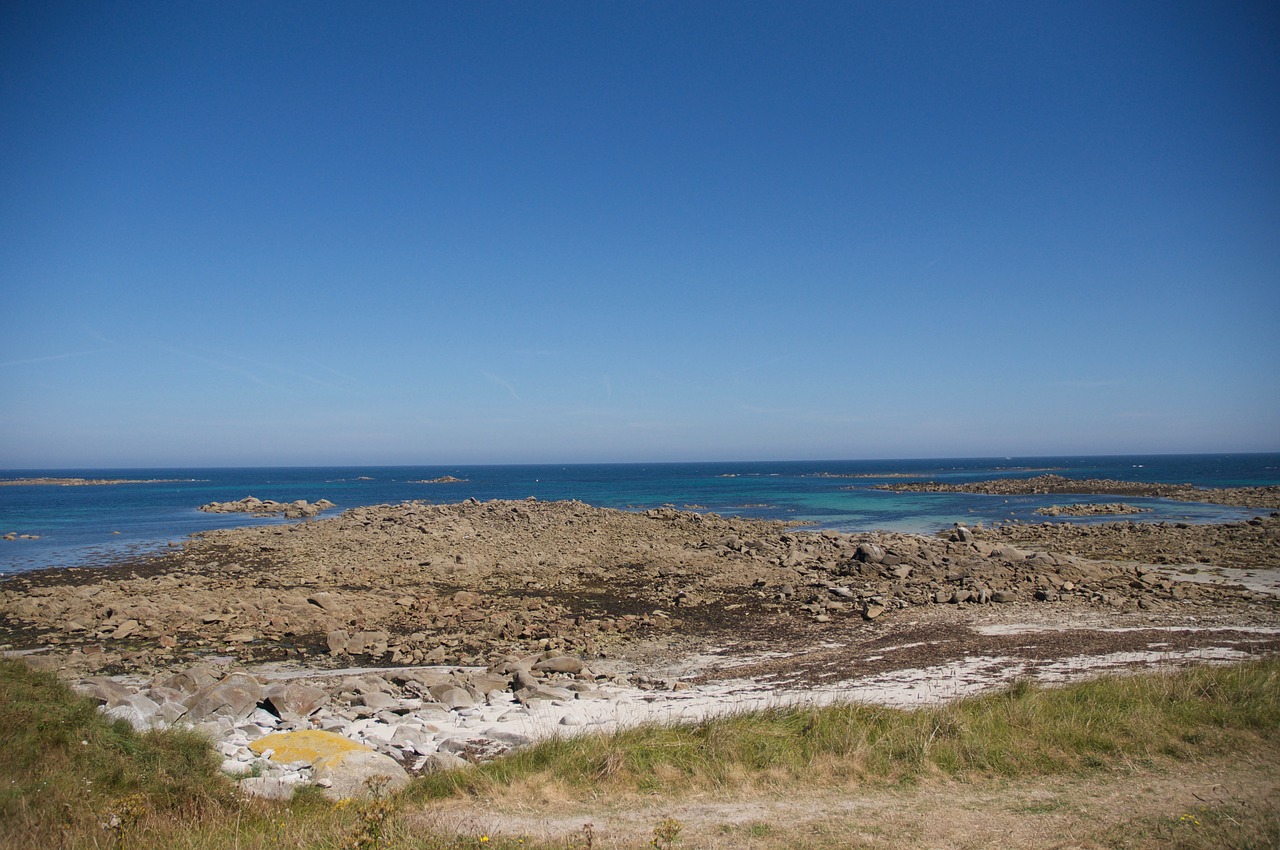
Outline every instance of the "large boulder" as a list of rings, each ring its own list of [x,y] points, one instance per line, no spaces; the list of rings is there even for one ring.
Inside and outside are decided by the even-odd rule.
[[[264,691],[264,704],[280,718],[286,720],[295,720],[307,718],[329,701],[329,694],[322,689],[298,682],[270,684]]]
[[[187,708],[186,719],[197,724],[215,717],[226,717],[236,721],[245,719],[256,709],[263,696],[263,688],[256,678],[246,673],[231,673],[216,683],[200,690],[183,702]]]
[[[409,776],[400,764],[390,757],[381,753],[362,748],[324,757],[313,763],[313,782],[322,788],[325,796],[333,800],[357,798],[367,798],[375,794],[384,795],[393,793],[408,785]]]

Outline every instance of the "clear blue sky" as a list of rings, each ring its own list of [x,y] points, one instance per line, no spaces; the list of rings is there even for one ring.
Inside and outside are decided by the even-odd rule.
[[[58,3],[9,0],[0,6],[0,467],[438,463],[907,457],[1280,450],[1280,9],[1274,2],[822,2]]]

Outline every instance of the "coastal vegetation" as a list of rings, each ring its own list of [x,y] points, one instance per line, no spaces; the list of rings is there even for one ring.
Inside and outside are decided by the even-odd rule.
[[[212,746],[194,733],[171,728],[138,734],[122,721],[110,721],[52,676],[11,660],[0,662],[0,842],[5,847],[331,848],[586,847],[888,847],[911,843],[912,825],[893,820],[900,832],[835,828],[846,821],[805,818],[806,803],[836,792],[846,801],[886,799],[932,811],[950,794],[965,798],[979,788],[988,806],[1004,806],[1021,818],[1048,817],[1061,806],[1071,809],[1076,839],[1087,846],[1148,847],[1280,847],[1277,765],[1280,761],[1280,659],[1268,658],[1230,666],[1107,677],[1053,689],[1022,681],[998,693],[910,711],[855,705],[742,714],[687,726],[651,725],[606,735],[564,738],[530,746],[488,764],[423,776],[400,793],[347,804],[331,804],[310,788],[285,803],[240,800],[219,770]],[[619,807],[657,813],[691,800],[750,801],[765,795],[794,807],[787,819],[709,821],[662,816],[622,831],[583,825],[535,836],[488,827],[503,812],[542,802],[552,810],[618,815]],[[1226,759],[1235,767],[1253,764],[1250,783],[1238,780],[1227,797],[1173,796],[1165,813],[1108,804],[1098,788],[1175,784]],[[1028,786],[1056,789],[1041,801],[1025,803]],[[1092,791],[1072,795],[1076,784]]]

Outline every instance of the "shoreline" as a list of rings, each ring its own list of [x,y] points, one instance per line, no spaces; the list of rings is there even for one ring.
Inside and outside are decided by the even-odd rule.
[[[1221,525],[1116,522],[1084,526],[1059,523],[954,529],[942,535],[816,531],[777,521],[746,520],[668,509],[635,512],[530,500],[358,507],[328,519],[204,532],[164,555],[99,568],[18,574],[0,581],[0,634],[5,650],[78,683],[114,714],[143,727],[159,722],[195,725],[220,741],[230,768],[281,773],[248,746],[261,736],[287,730],[328,728],[419,771],[454,763],[445,755],[481,761],[541,736],[610,729],[651,720],[676,721],[757,707],[853,700],[912,706],[986,690],[1021,676],[1056,682],[1109,670],[1215,663],[1280,651],[1280,515]],[[185,680],[207,689],[231,679],[255,684],[257,696],[245,705],[200,714],[209,694],[172,683]],[[309,686],[317,708],[269,711],[264,694],[289,682]],[[308,781],[309,773],[292,771],[289,782]]]

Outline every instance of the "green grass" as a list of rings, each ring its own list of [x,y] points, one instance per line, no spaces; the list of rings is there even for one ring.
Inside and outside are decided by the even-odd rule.
[[[417,801],[463,794],[488,795],[517,784],[551,783],[577,790],[648,793],[804,784],[912,783],[933,775],[1014,777],[1150,765],[1161,758],[1183,759],[1247,745],[1253,735],[1274,735],[1280,725],[1280,661],[1273,659],[1228,667],[1205,667],[1177,673],[1107,677],[1056,689],[1021,682],[1001,692],[914,711],[847,705],[810,710],[779,710],[739,715],[686,726],[647,726],[600,737],[579,737],[550,741],[474,769],[425,777],[406,792]]]
[[[423,850],[463,847],[563,847],[498,836],[462,835],[423,827],[406,815],[450,798],[535,799],[534,788],[554,799],[624,799],[629,795],[682,798],[692,792],[726,793],[910,785],[935,779],[1015,779],[1169,767],[1204,754],[1248,753],[1261,742],[1275,741],[1280,723],[1280,658],[1226,667],[1206,667],[1177,673],[1109,677],[1056,689],[1021,683],[999,693],[914,712],[854,705],[743,714],[689,726],[650,726],[611,734],[552,740],[482,766],[423,777],[379,808],[367,803],[336,807],[311,790],[287,804],[245,803],[236,797],[210,745],[196,735],[174,730],[137,734],[123,722],[109,722],[86,700],[76,697],[50,674],[33,672],[18,662],[0,663],[0,847],[164,847],[168,850],[208,850],[269,848]],[[1198,821],[1138,823],[1116,846],[1210,846],[1214,835],[1236,834],[1235,846],[1276,846],[1277,812],[1204,809]],[[755,823],[735,836],[787,846],[789,825]],[[650,836],[636,836],[635,846],[651,844]],[[671,827],[666,844],[680,847]],[[102,828],[115,814],[118,827]]]
[[[224,812],[233,798],[231,785],[219,772],[219,762],[208,742],[194,733],[178,730],[138,735],[125,721],[108,721],[89,700],[77,698],[51,674],[32,671],[18,661],[0,661],[0,811],[0,839],[53,829],[72,831],[94,824],[114,806],[130,818],[133,812],[161,812],[192,820]]]

